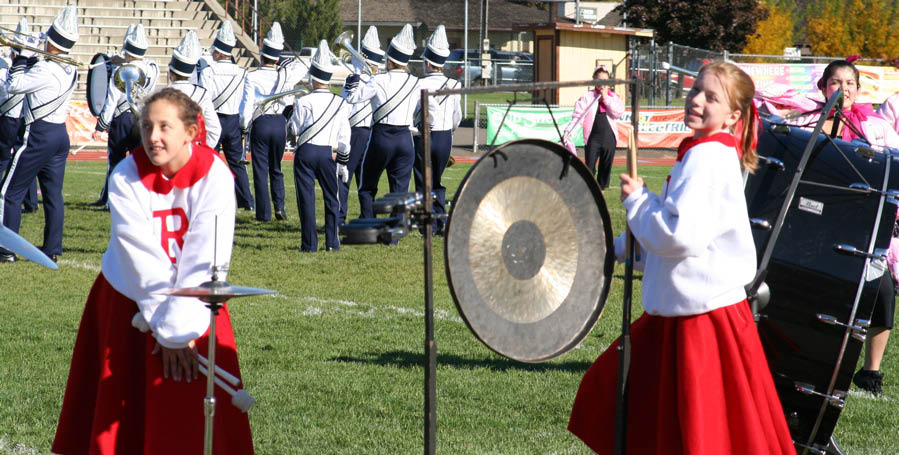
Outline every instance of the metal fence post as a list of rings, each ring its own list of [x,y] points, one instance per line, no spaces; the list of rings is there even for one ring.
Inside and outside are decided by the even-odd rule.
[[[473,153],[476,154],[478,153],[478,138],[479,134],[480,110],[480,104],[478,100],[475,100],[474,105],[474,113],[473,144]]]
[[[665,90],[666,96],[666,106],[671,106],[671,92],[670,88],[671,82],[671,72],[670,67],[673,63],[673,44],[670,40],[667,47],[668,52],[667,59],[669,66],[669,68],[666,74]],[[680,75],[677,77],[681,77]]]

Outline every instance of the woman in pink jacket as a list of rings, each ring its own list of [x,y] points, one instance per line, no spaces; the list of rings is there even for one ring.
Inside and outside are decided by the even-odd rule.
[[[575,105],[572,120],[567,126],[563,135],[565,144],[572,153],[576,154],[576,149],[570,138],[571,133],[578,127],[582,127],[585,140],[585,162],[595,176],[602,190],[608,188],[611,168],[617,142],[617,133],[616,120],[624,113],[624,106],[619,96],[607,84],[593,88],[581,97]],[[593,79],[609,79],[610,73],[604,66],[600,65],[593,71]],[[598,172],[596,167],[598,158]]]

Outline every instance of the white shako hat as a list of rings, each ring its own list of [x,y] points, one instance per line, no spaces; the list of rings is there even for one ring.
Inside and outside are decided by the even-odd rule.
[[[367,30],[365,35],[361,42],[361,53],[370,64],[379,65],[384,63],[384,58],[385,52],[381,49],[377,29],[375,26],[370,26]]]
[[[68,5],[57,15],[47,33],[47,40],[56,48],[66,53],[70,51],[79,37],[77,21],[77,10],[75,5]]]
[[[429,38],[421,58],[436,67],[443,67],[450,52],[444,25],[440,24]]]
[[[415,44],[411,25],[407,23],[403,27],[401,31],[395,36],[391,40],[386,53],[388,59],[399,65],[407,65],[416,47]]]
[[[143,25],[141,24],[137,24],[130,28],[129,33],[126,35],[123,47],[124,52],[134,57],[142,58],[145,54],[147,50],[148,44]]]
[[[333,56],[329,48],[327,41],[322,40],[312,58],[309,73],[311,79],[316,82],[324,84],[328,84],[333,73],[333,67],[331,63]]]
[[[284,39],[280,24],[278,22],[274,22],[271,27],[266,37],[263,41],[263,45],[261,51],[262,55],[274,61],[278,61],[284,46]]]
[[[196,34],[193,30],[190,30],[182,39],[178,46],[173,52],[169,65],[169,69],[176,74],[186,77],[190,77],[193,73],[201,54],[200,44]]]
[[[18,44],[23,45],[30,45],[28,38],[30,35],[30,28],[27,19],[23,17],[18,23],[15,29],[16,33],[13,37],[13,41]]]
[[[231,22],[229,20],[225,20],[220,27],[213,43],[213,50],[225,55],[231,55],[231,53],[236,44],[236,39]]]

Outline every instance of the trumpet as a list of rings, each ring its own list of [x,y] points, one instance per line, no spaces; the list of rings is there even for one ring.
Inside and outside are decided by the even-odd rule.
[[[313,88],[308,81],[299,82],[296,87],[290,90],[270,95],[257,97],[255,101],[256,109],[261,112],[265,111],[269,104],[283,97],[295,95],[304,96],[312,92]]]
[[[43,56],[47,59],[60,63],[75,66],[80,66],[80,63],[76,60],[72,58],[59,55],[34,47],[18,43],[7,37],[5,31],[18,35],[24,35],[16,31],[4,27],[0,27],[0,46],[7,46],[21,51],[26,50]]]
[[[363,68],[363,72],[370,77],[374,74],[370,66],[366,61],[364,57],[357,52],[353,47],[351,43],[354,35],[352,31],[347,30],[343,32],[334,40],[333,45],[342,48],[348,52],[353,59],[357,60],[357,63]],[[346,65],[348,64],[342,60],[341,61]]]

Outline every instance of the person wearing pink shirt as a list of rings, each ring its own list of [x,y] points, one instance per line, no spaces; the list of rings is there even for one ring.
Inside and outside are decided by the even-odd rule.
[[[608,188],[611,168],[617,142],[617,133],[616,120],[624,113],[624,105],[620,98],[610,86],[602,85],[591,89],[576,102],[572,119],[567,126],[563,135],[565,145],[572,153],[576,154],[576,149],[570,138],[571,133],[579,127],[583,127],[583,134],[585,142],[585,161],[591,172],[595,176],[602,189]],[[600,64],[593,72],[593,79],[610,79],[610,71]]]

